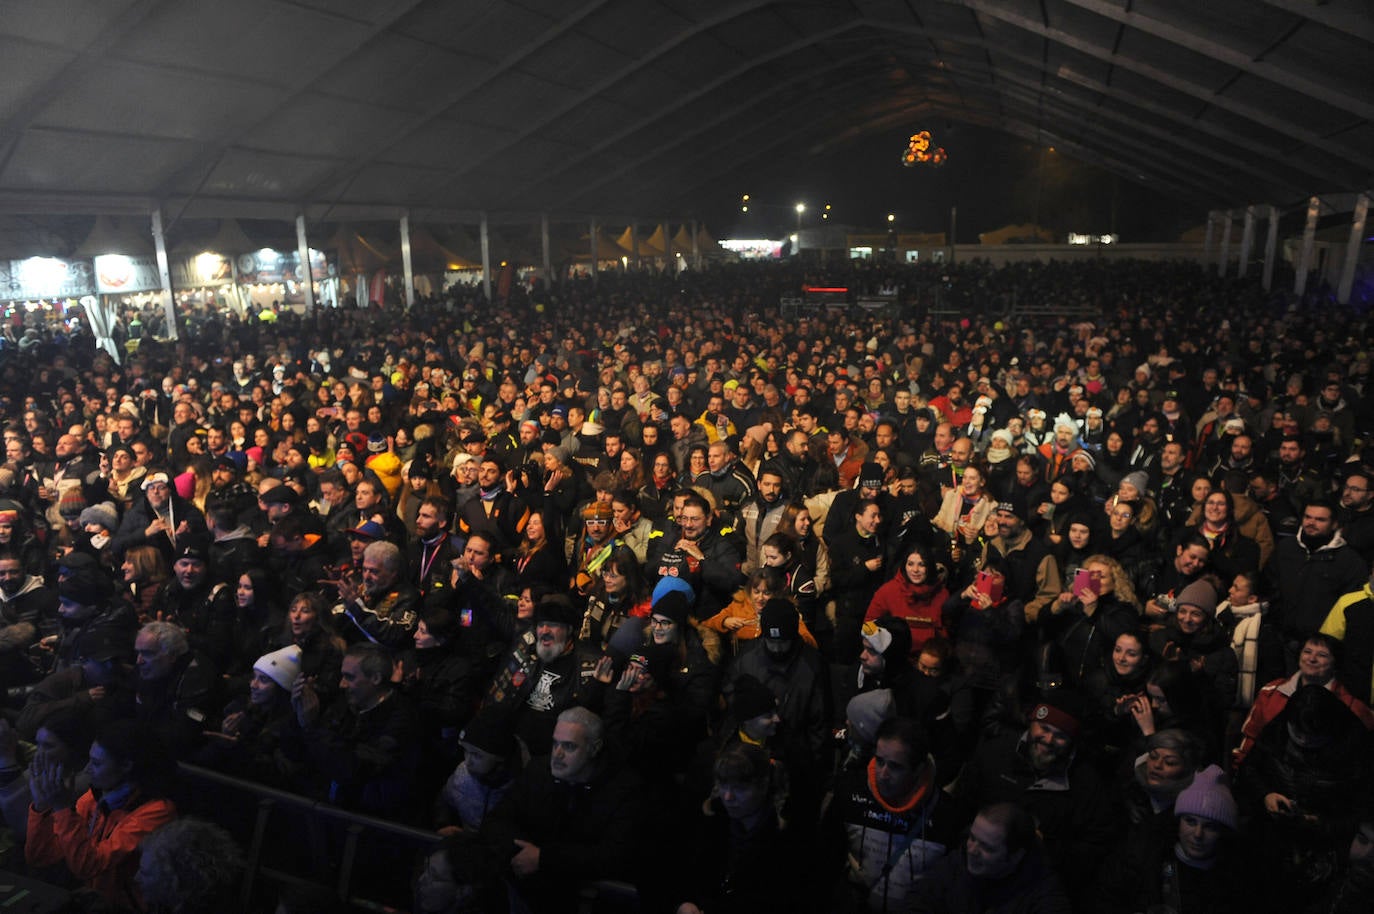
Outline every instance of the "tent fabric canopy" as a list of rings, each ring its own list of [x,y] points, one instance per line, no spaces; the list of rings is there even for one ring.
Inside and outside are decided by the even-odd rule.
[[[642,227],[639,229],[638,246],[638,252],[640,257],[664,257],[664,227],[660,225],[652,232],[646,235]],[[631,227],[627,227],[616,242],[625,254],[634,255],[634,241]]]
[[[118,305],[112,300],[108,300],[102,296],[97,296],[95,301],[84,305],[84,311],[95,338],[97,348],[104,349],[114,360],[117,365],[122,362],[120,350],[113,337],[113,329],[118,318]]]
[[[224,217],[359,223],[409,212],[416,221],[516,223],[546,212],[557,222],[600,218],[619,224],[654,213],[691,215],[704,195],[767,172],[781,155],[823,156],[870,136],[905,136],[925,123],[948,122],[992,128],[1206,208],[1270,201],[1278,205],[1374,184],[1374,103],[1363,62],[1374,49],[1374,20],[1357,0],[1153,0],[1147,4],[1102,0],[863,0],[833,4],[802,0],[671,2],[499,0],[477,4],[437,0],[234,0],[232,21],[210,0],[156,3],[139,0],[48,0],[8,5],[0,30],[8,64],[0,106],[0,210],[141,215],[163,206],[171,220]]]
[[[979,234],[980,244],[991,245],[1033,243],[1053,243],[1056,239],[1052,230],[1036,225],[1023,223],[1004,226],[998,229],[988,232]]]

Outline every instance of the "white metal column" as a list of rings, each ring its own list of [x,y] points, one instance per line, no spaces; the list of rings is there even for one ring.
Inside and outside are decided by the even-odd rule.
[[[691,219],[693,269],[699,272],[701,268],[701,257],[698,236],[699,229],[697,219]]]
[[[641,268],[640,256],[638,228],[637,222],[632,221],[630,226],[631,236],[632,259],[635,271]]]
[[[313,279],[305,221],[305,215],[301,211],[296,218],[296,229],[299,261],[301,265],[303,276],[302,280],[306,313],[313,313],[314,305]]]
[[[414,281],[409,216],[408,212],[401,216],[400,223],[400,233],[405,302],[405,306],[409,310],[414,304]]]
[[[1254,228],[1256,209],[1255,205],[1248,205],[1245,210],[1237,274],[1238,278],[1244,278],[1247,274],[1254,238]]]
[[[1350,234],[1337,290],[1337,302],[1348,305],[1352,290],[1355,270],[1364,233],[1370,199],[1368,194],[1357,195],[1351,226]]]
[[[482,263],[484,295],[489,303],[492,299],[492,290],[491,285],[492,281],[488,217],[484,210],[480,216],[480,242]]]
[[[1229,252],[1229,247],[1232,225],[1232,214],[1229,210],[1224,215],[1225,220],[1221,240],[1217,271],[1218,277],[1224,277],[1227,272]]]
[[[155,208],[151,215],[151,224],[162,291],[168,339],[175,340],[179,338],[177,328],[173,294],[170,278],[168,258],[160,208]]]
[[[1204,247],[1202,263],[1204,270],[1211,265],[1212,261],[1213,246],[1215,238],[1215,227],[1217,219],[1217,214],[1214,210],[1208,212],[1204,241]]]
[[[547,213],[541,213],[541,233],[544,275],[546,284],[552,282],[552,274],[551,253],[549,219]]]
[[[1262,278],[1262,286],[1265,291],[1271,290],[1274,265],[1277,247],[1279,212],[1278,207],[1270,205],[1267,209],[1267,231]]]
[[[590,242],[591,264],[590,275],[595,278],[598,274],[599,241],[598,234],[598,228],[596,217],[592,216],[589,224],[590,232]]]
[[[1310,198],[1301,248],[1295,276],[1294,293],[1299,296],[1304,294],[1307,280],[1307,276],[1311,266],[1315,237],[1316,226],[1320,212],[1320,198],[1314,195]]]

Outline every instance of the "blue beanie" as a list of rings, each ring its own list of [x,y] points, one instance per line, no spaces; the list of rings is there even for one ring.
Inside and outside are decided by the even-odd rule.
[[[674,591],[681,592],[686,598],[690,607],[695,605],[696,596],[693,587],[686,581],[678,577],[670,576],[663,576],[658,582],[653,589],[651,597],[651,606],[655,606],[664,595]]]

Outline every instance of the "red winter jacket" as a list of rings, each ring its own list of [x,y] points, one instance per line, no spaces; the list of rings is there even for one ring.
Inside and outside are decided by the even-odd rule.
[[[949,595],[942,583],[916,585],[911,583],[903,569],[899,568],[895,576],[882,585],[875,594],[865,615],[865,621],[876,620],[887,614],[906,621],[912,636],[911,658],[917,657],[926,641],[935,636],[946,636],[942,615],[942,607]]]

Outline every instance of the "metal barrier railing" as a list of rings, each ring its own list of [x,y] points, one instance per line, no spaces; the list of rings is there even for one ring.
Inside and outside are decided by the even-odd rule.
[[[363,835],[370,832],[415,845],[417,849],[431,849],[442,840],[438,833],[343,809],[328,803],[242,779],[188,763],[181,763],[178,770],[188,780],[212,784],[255,797],[257,808],[253,823],[252,834],[245,856],[245,871],[241,895],[242,910],[249,911],[259,875],[284,884],[307,885],[324,891],[332,888],[324,883],[263,865],[262,856],[272,812],[281,807],[303,811],[323,823],[334,823],[343,828],[344,842],[333,891],[338,898],[355,907],[376,910],[396,910],[382,900],[351,896],[351,887],[359,843]]]

